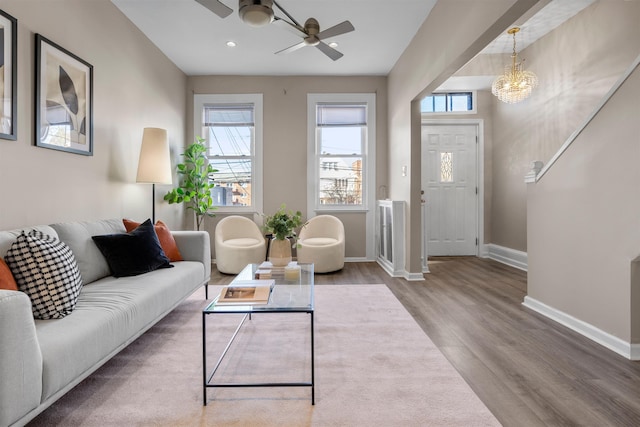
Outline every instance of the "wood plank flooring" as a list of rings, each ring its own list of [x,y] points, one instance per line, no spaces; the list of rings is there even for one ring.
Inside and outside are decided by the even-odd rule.
[[[347,263],[341,272],[315,275],[316,284],[386,284],[491,411],[504,426],[640,426],[640,362],[632,362],[578,334],[522,306],[526,290],[526,273],[491,260],[472,257],[443,257],[429,260],[431,273],[425,275],[425,281],[413,282],[391,277],[375,263]],[[226,284],[233,278],[213,271],[211,284]]]

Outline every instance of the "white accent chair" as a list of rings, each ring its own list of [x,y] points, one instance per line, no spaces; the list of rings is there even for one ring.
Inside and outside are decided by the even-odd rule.
[[[321,273],[332,272],[342,269],[344,265],[345,247],[345,236],[343,223],[337,218],[331,215],[321,215],[311,218],[302,228],[298,237],[297,261],[301,263],[314,263],[314,272]]]
[[[238,274],[247,264],[254,263],[261,263],[265,261],[266,251],[266,241],[258,226],[251,220],[242,216],[233,215],[224,218],[216,224],[214,243],[217,270],[226,274]]]

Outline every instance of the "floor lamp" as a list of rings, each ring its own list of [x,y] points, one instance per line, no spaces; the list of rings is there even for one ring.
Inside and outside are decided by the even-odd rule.
[[[141,148],[138,166],[136,182],[143,183],[152,183],[152,223],[155,224],[155,184],[172,184],[172,175],[169,145],[167,138],[167,130],[158,128],[144,128]]]

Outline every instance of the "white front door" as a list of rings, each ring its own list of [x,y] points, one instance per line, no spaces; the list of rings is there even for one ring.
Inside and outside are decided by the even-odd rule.
[[[428,256],[453,256],[478,255],[478,228],[477,143],[478,129],[476,125],[430,125],[422,125],[422,196],[424,207],[423,230]]]

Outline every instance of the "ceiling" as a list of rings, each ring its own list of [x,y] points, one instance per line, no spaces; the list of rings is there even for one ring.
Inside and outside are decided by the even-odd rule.
[[[286,54],[273,54],[301,41],[300,37],[274,24],[253,28],[239,20],[237,0],[220,0],[235,11],[224,20],[193,0],[111,0],[123,13],[187,75],[387,75],[426,18],[436,0],[277,0],[279,4],[300,23],[312,16],[319,21],[321,31],[347,20],[353,24],[355,31],[326,40],[338,42],[337,50],[345,55],[334,62],[314,47],[308,47]],[[225,45],[230,39],[238,45],[232,49]],[[274,6],[275,15],[282,16],[278,9]]]
[[[355,31],[326,40],[339,42],[336,49],[345,55],[334,62],[316,48],[306,47],[287,54],[273,54],[301,41],[300,37],[274,24],[255,28],[244,23],[238,18],[238,0],[220,0],[235,11],[224,20],[193,0],[111,0],[158,48],[187,75],[387,75],[428,15],[437,0],[277,0],[279,4],[300,23],[312,16],[319,21],[321,31],[348,19],[354,25]],[[595,0],[545,0],[547,4],[524,22],[518,24],[523,28],[517,37],[518,52],[593,2]],[[513,38],[505,33],[488,46],[482,53],[511,53]],[[466,76],[467,91],[490,85],[490,78],[476,79]],[[226,45],[227,41],[235,41],[236,47],[231,48]],[[283,16],[274,5],[276,16]]]

